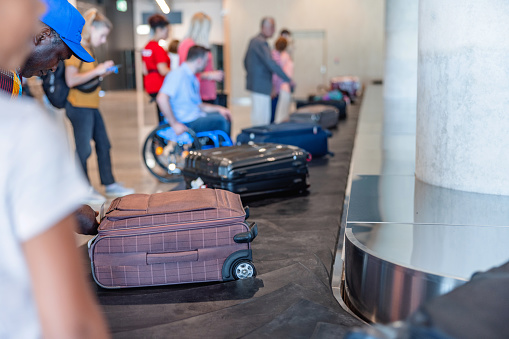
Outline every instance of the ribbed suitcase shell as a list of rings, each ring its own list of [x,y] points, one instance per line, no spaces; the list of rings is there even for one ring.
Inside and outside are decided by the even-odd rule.
[[[228,280],[234,280],[228,267],[222,268],[227,258],[251,260],[250,243],[237,243],[232,239],[237,234],[249,231],[249,225],[245,222],[246,214],[239,196],[224,190],[202,189],[151,194],[135,194],[115,199],[111,204],[99,227],[98,234],[89,244],[89,254],[91,261],[93,277],[100,286],[107,288],[117,288]]]
[[[311,105],[299,108],[295,112],[290,115],[290,122],[310,123],[314,123],[319,125],[323,128],[328,129],[336,127],[339,121],[339,110],[333,106],[319,105]]]
[[[307,189],[308,166],[307,168],[308,153],[298,147],[271,143],[256,144],[252,143],[230,147],[223,147],[200,151],[192,151],[186,158],[183,172],[187,185],[190,186],[191,181],[199,177],[210,187],[225,189],[245,196],[282,191],[303,191]]]

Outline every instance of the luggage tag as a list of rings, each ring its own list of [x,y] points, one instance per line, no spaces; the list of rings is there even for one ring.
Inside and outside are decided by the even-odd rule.
[[[199,176],[198,178],[192,181],[191,184],[191,189],[194,189],[207,188],[207,186],[204,182]]]

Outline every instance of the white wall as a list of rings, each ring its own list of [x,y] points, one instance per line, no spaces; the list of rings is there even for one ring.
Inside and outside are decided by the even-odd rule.
[[[226,67],[228,80],[226,84],[233,99],[248,96],[245,86],[245,73],[242,62],[249,39],[259,32],[260,19],[264,16],[274,16],[278,31],[282,26],[294,31],[326,31],[326,57],[327,79],[333,76],[350,74],[359,75],[364,82],[383,78],[384,60],[384,26],[385,0],[234,0],[224,0],[223,5],[225,16],[225,41],[226,45],[225,59],[230,61],[230,68]],[[308,86],[316,88],[316,83]],[[296,84],[301,87],[306,84]]]
[[[211,17],[212,21],[212,25],[210,35],[210,40],[211,44],[222,44],[224,40],[223,20],[221,15],[222,7],[222,0],[174,0],[173,2],[172,10],[178,11],[182,11],[182,24],[172,26],[172,37],[181,40],[186,35],[192,16],[198,12],[203,12]]]
[[[319,82],[325,82],[333,76],[351,74],[360,76],[363,82],[383,78],[384,54],[385,0],[210,0],[166,0],[173,11],[182,11],[183,23],[172,25],[171,38],[181,39],[185,36],[190,19],[195,12],[202,11],[211,16],[213,22],[211,34],[211,43],[225,43],[225,57],[226,85],[232,99],[249,96],[245,89],[245,73],[242,62],[249,39],[258,32],[260,19],[264,16],[270,15],[276,19],[277,28],[286,27],[293,31],[325,31],[325,58],[326,74],[322,77],[318,76],[310,77],[307,84],[300,82],[298,89],[316,88]],[[159,8],[154,0],[135,0],[135,27],[141,23],[141,12],[158,12]],[[151,37],[135,35],[135,46],[139,52]],[[301,65],[296,65],[296,67],[308,67]]]
[[[224,39],[224,31],[221,12],[222,10],[222,0],[176,0],[172,1],[167,1],[172,11],[178,11],[182,12],[182,24],[172,24],[170,34],[169,40],[176,39],[182,40],[186,34],[188,29],[191,17],[197,12],[203,12],[210,16],[212,20],[212,26],[210,36],[211,43],[222,44]],[[135,13],[134,15],[135,27],[141,24],[142,14],[147,12],[162,13],[159,8],[155,0],[135,0]],[[141,36],[136,35],[135,41],[136,49],[142,49],[150,39],[150,35]]]

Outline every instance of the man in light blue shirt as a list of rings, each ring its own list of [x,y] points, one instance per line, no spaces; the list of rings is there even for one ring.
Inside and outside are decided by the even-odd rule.
[[[159,106],[166,119],[177,135],[184,133],[189,127],[196,132],[217,130],[221,130],[230,135],[230,127],[231,115],[229,110],[221,106],[203,103],[200,96],[200,87],[196,74],[203,71],[207,63],[209,50],[201,46],[194,46],[189,49],[187,60],[177,69],[172,71],[167,75],[156,99]]]

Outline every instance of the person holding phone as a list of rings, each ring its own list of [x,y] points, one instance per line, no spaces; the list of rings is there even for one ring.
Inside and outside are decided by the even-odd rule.
[[[106,196],[112,198],[134,193],[133,189],[125,187],[116,181],[113,175],[110,154],[111,146],[103,119],[99,109],[99,98],[100,85],[91,91],[78,89],[83,85],[99,77],[104,77],[112,73],[113,61],[109,60],[99,64],[95,62],[90,64],[81,62],[78,58],[73,57],[65,62],[66,67],[65,72],[66,82],[70,89],[66,106],[66,113],[73,127],[77,156],[85,174],[88,179],[87,160],[91,154],[91,140],[94,140],[101,182],[105,187]],[[111,21],[92,7],[84,15],[86,21],[82,34],[82,42],[87,51],[93,55],[93,48],[105,44],[112,27]],[[94,204],[101,204],[107,199],[90,185],[89,198],[83,203]]]

